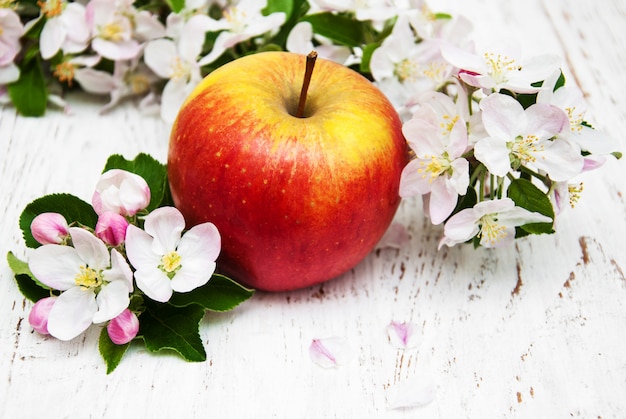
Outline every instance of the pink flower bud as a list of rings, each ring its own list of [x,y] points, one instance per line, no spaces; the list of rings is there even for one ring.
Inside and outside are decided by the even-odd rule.
[[[92,204],[97,214],[101,215],[103,213],[109,211],[125,216],[133,216],[139,211],[146,208],[150,202],[150,190],[145,180],[141,177],[133,173],[119,169],[113,169],[102,174],[96,186],[96,190],[92,198]]]
[[[95,235],[107,244],[111,246],[117,246],[124,242],[127,228],[129,223],[124,216],[113,212],[108,211],[102,213],[99,217],[95,229]]]
[[[38,300],[32,308],[29,315],[28,320],[33,329],[39,333],[45,335],[49,334],[47,327],[49,314],[57,298],[58,297],[49,297]]]
[[[139,321],[136,315],[127,308],[123,312],[109,322],[107,326],[107,332],[112,342],[118,345],[126,344],[136,337],[139,329]]]
[[[69,235],[69,227],[67,222],[61,214],[48,212],[40,214],[33,219],[30,227],[33,237],[41,244],[60,244]]]

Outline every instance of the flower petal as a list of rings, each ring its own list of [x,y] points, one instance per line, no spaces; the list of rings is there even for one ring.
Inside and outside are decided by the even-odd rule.
[[[388,400],[388,405],[390,409],[395,409],[421,407],[430,403],[435,399],[437,392],[437,388],[436,383],[432,375],[423,373],[413,377],[405,381],[400,382],[389,388],[387,396]]]
[[[103,286],[96,298],[98,309],[98,311],[94,314],[92,319],[93,323],[101,323],[110,320],[123,312],[129,305],[130,301],[128,287],[123,281],[115,281]]]
[[[145,219],[144,228],[145,232],[154,238],[152,246],[152,250],[159,255],[163,255],[171,251],[176,249],[181,238],[181,234],[185,227],[185,221],[183,216],[177,208],[173,207],[160,207],[151,212]]]
[[[342,337],[327,337],[329,338],[313,339],[309,347],[309,353],[313,362],[324,368],[333,368],[345,364],[351,357],[351,349],[347,340]]]
[[[422,337],[419,332],[417,324],[409,322],[403,322],[401,323],[393,321],[386,328],[390,344],[397,349],[413,349],[418,347],[422,342]]]
[[[125,245],[127,256],[131,264],[136,270],[151,269],[157,267],[163,254],[158,254],[152,251],[152,247],[153,237],[134,225],[130,224],[127,229]]]
[[[72,287],[60,295],[51,309],[48,321],[48,330],[52,336],[65,341],[70,340],[82,333],[92,324],[93,315],[98,310],[94,292],[91,290],[80,287]]]
[[[71,227],[69,230],[73,245],[81,259],[90,267],[96,270],[104,270],[110,266],[110,256],[106,245],[98,238],[90,232],[82,228],[76,227]]]
[[[79,268],[84,262],[73,247],[53,244],[37,247],[32,252],[29,259],[29,267],[34,276],[42,283],[54,289],[64,291],[76,285],[75,280],[76,276],[79,272]]]
[[[137,287],[153,300],[159,302],[167,302],[171,297],[173,292],[170,280],[164,272],[159,269],[156,267],[137,270],[135,273],[135,278]]]

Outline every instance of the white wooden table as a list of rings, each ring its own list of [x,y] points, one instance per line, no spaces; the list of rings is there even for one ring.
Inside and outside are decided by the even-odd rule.
[[[376,251],[353,270],[324,285],[285,294],[258,294],[232,312],[207,315],[200,328],[209,359],[203,363],[187,363],[173,355],[153,355],[133,346],[116,371],[108,376],[97,349],[97,328],[68,343],[34,334],[26,319],[31,306],[20,294],[5,263],[0,264],[0,417],[101,418],[133,417],[304,418],[409,418],[564,417],[607,418],[626,416],[626,169],[623,161],[610,161],[602,170],[587,174],[584,194],[577,207],[558,218],[557,234],[523,239],[510,248],[488,251],[463,246],[436,251],[441,230],[424,220],[419,199],[404,201],[396,218],[412,233],[410,243],[402,249]],[[26,252],[16,220],[27,202],[50,192],[69,192],[88,200],[107,156],[118,152],[131,159],[142,150],[165,162],[169,128],[157,118],[142,117],[133,103],[125,104],[103,117],[97,114],[102,101],[72,96],[73,116],[51,110],[41,119],[19,117],[11,107],[0,108],[0,240],[3,259],[9,249],[24,258]],[[511,2],[494,0],[430,1],[431,8],[468,16],[476,24],[475,38],[479,44],[491,38],[511,36],[523,42],[525,54],[554,53],[563,56],[566,75],[584,91],[590,108],[587,118],[626,148],[626,38],[622,29],[626,21],[626,1],[534,0]],[[343,335],[351,345],[355,355],[350,363],[335,369],[323,369],[312,362],[307,351],[312,338]],[[432,402],[420,408],[393,410],[388,409],[389,390],[397,384],[430,376],[436,393]],[[384,330],[391,320],[419,323],[424,340],[418,348],[402,352],[391,347]]]

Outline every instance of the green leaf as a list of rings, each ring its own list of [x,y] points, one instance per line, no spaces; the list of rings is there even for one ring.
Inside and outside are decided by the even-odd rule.
[[[206,312],[201,306],[194,304],[184,307],[175,307],[169,304],[156,303],[150,300],[146,300],[146,310],[141,314],[139,335],[144,341],[147,349],[152,352],[156,352],[168,349],[175,351],[186,360],[192,362],[201,362],[206,360],[206,354],[199,333],[199,324]]]
[[[284,12],[286,16],[285,21],[286,21],[290,18],[292,13],[294,9],[294,0],[267,0],[267,5],[262,11],[262,15],[266,16],[276,12]]]
[[[214,274],[207,284],[192,291],[187,293],[175,293],[170,300],[170,304],[180,307],[196,304],[208,310],[221,312],[231,310],[254,295],[254,290],[248,289],[242,286],[228,277],[218,274]]]
[[[28,247],[34,248],[40,246],[31,233],[30,226],[34,218],[41,213],[50,212],[55,212],[64,216],[68,223],[78,222],[80,224],[94,229],[97,222],[97,215],[90,204],[73,195],[64,193],[62,194],[51,194],[37,199],[28,204],[20,216],[19,224],[24,236],[25,242]]]
[[[136,174],[145,179],[150,189],[151,195],[151,200],[147,209],[150,211],[162,205],[163,202],[167,195],[167,167],[146,153],[141,153],[136,156],[134,160],[126,160],[122,155],[111,155],[108,159],[103,172],[113,169],[122,169]]]
[[[517,206],[524,208],[532,212],[537,212],[554,219],[554,209],[547,195],[534,185],[531,181],[524,179],[514,179],[509,186],[507,194],[509,198],[513,200]],[[524,236],[523,232],[533,234],[549,234],[554,232],[553,227],[553,222],[548,223],[533,223],[524,225],[519,228],[523,231],[517,236]]]
[[[12,252],[7,252],[7,261],[9,266],[15,275],[15,280],[20,291],[24,297],[33,302],[37,302],[39,300],[50,296],[50,288],[46,286],[37,280],[29,269],[28,263],[17,258]]]
[[[185,4],[185,0],[166,0],[166,2],[169,7],[174,13],[178,13],[184,8]]]
[[[365,30],[364,29],[364,23],[347,16],[338,14],[334,14],[330,12],[323,12],[304,16],[301,20],[310,22],[313,27],[314,33],[321,35],[341,44],[352,47],[359,46],[363,44]]]
[[[101,355],[105,362],[107,369],[107,375],[114,371],[121,361],[129,346],[130,346],[130,342],[122,345],[118,345],[112,342],[108,334],[106,327],[103,327],[100,334],[98,347]]]
[[[8,91],[11,101],[19,113],[24,116],[41,116],[45,113],[48,97],[48,92],[41,61],[38,55],[31,59],[24,59],[20,66],[20,76],[18,80],[8,85]],[[27,49],[26,53],[28,56],[29,52]]]

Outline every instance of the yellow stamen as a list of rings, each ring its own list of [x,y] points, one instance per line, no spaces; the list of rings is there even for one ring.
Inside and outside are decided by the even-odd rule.
[[[515,59],[513,59],[505,55],[487,52],[486,52],[483,57],[489,68],[488,73],[491,77],[500,82],[505,81],[505,74],[509,72],[522,69],[522,67],[516,63]]]
[[[398,63],[395,64],[394,69],[394,74],[401,83],[406,81],[410,82],[414,82],[417,80],[419,73],[419,65],[415,62],[407,58]]]
[[[514,166],[527,163],[531,163],[536,161],[536,156],[533,154],[541,152],[544,150],[544,146],[537,144],[539,140],[535,135],[528,135],[525,137],[519,136],[512,142],[508,144],[509,148],[511,151],[511,159]]]
[[[566,107],[565,110],[568,116],[570,124],[570,129],[572,133],[579,133],[582,131],[583,115],[582,113],[576,113],[576,107]]]
[[[451,169],[450,161],[444,156],[440,157],[434,156],[425,156],[420,163],[420,168],[418,168],[418,173],[423,173],[422,177],[425,178],[429,175],[430,177],[429,181],[432,182],[438,177]],[[431,161],[427,162],[429,158]]]
[[[80,271],[75,277],[75,281],[76,285],[86,288],[96,288],[102,284],[102,279],[97,271],[89,267],[85,266],[80,266]]]
[[[51,0],[43,1],[39,0],[37,3],[41,10],[42,14],[46,16],[46,18],[51,18],[59,15],[62,13],[65,6],[65,1],[61,0]]]
[[[171,251],[164,255],[161,259],[161,265],[158,267],[164,272],[171,278],[176,271],[180,269],[182,260],[181,256],[175,251]]]
[[[171,68],[171,79],[175,80],[186,79],[189,77],[190,71],[190,66],[184,61],[180,57],[176,57],[174,62]]]
[[[243,9],[233,6],[226,8],[223,12],[223,16],[232,26],[232,32],[240,32],[244,29],[245,23],[247,19],[247,12]]]
[[[114,42],[118,42],[124,40],[124,29],[122,24],[116,21],[104,25],[100,32],[100,37],[107,40]]]
[[[580,185],[568,185],[569,198],[569,202],[571,207],[574,208],[576,203],[577,203],[581,196],[581,194],[584,188],[584,184],[582,182],[578,184]]]
[[[76,68],[74,64],[66,61],[56,65],[53,75],[58,78],[58,80],[62,82],[67,82],[68,86],[72,86],[72,81],[74,77]]]
[[[450,134],[454,126],[457,122],[459,120],[459,116],[457,114],[453,117],[449,115],[445,114],[447,115],[443,115],[443,121],[439,124],[442,129],[442,133],[445,137],[446,136]]]
[[[494,214],[487,214],[480,218],[478,222],[480,229],[478,236],[479,238],[483,238],[487,241],[493,246],[499,241],[507,236],[507,232],[505,226],[497,222],[497,216]]]
[[[150,80],[146,75],[142,74],[134,74],[129,77],[128,84],[130,85],[132,93],[137,94],[143,93],[149,90],[150,86]]]

